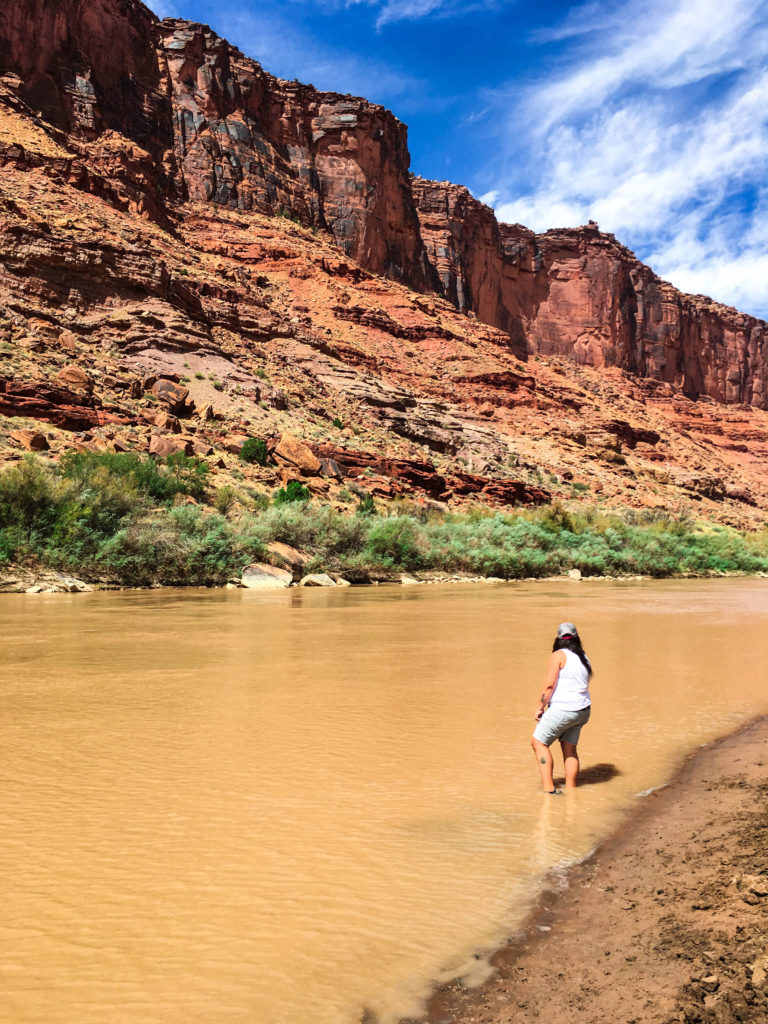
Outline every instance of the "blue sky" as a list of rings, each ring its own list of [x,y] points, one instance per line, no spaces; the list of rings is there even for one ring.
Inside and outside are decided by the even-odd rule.
[[[235,0],[224,5],[207,0],[155,0],[149,4],[158,14],[205,22],[276,76],[313,83],[317,88],[357,94],[389,107],[408,127],[413,171],[426,177],[457,182],[494,207],[500,220],[523,223],[538,231],[596,220],[665,278],[686,291],[699,292],[759,316],[768,316],[768,5],[762,0],[605,0],[576,4],[547,0]]]

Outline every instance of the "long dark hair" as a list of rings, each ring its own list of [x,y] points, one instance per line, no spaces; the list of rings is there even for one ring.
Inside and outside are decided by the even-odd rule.
[[[569,650],[576,654],[587,671],[589,677],[591,678],[593,672],[590,661],[582,647],[578,633],[575,636],[555,639],[552,650],[553,652],[564,649]]]

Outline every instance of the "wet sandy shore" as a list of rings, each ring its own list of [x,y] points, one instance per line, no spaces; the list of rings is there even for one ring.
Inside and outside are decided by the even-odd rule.
[[[492,960],[497,971],[481,988],[467,989],[458,981],[435,993],[429,1007],[429,1024],[640,1024],[768,1022],[768,717],[704,749],[689,760],[668,788],[644,798],[638,813],[622,831],[550,891],[520,939],[499,951]]]

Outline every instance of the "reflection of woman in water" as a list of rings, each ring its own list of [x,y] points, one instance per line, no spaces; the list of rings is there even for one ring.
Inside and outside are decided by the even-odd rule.
[[[545,793],[557,795],[553,780],[553,759],[549,748],[555,740],[559,740],[563,756],[566,788],[574,788],[577,784],[579,765],[577,746],[582,726],[589,720],[591,707],[588,684],[593,670],[583,649],[575,624],[566,622],[559,625],[551,656],[547,664],[544,687],[536,714],[537,725],[531,741],[539,766]]]

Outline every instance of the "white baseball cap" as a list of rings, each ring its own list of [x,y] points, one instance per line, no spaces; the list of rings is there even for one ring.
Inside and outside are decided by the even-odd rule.
[[[567,637],[578,637],[578,631],[574,623],[568,622],[563,622],[558,626],[557,635],[558,640]]]

